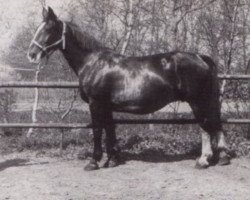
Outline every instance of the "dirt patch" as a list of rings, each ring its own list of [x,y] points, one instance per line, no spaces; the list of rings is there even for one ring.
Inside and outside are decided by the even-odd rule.
[[[246,200],[250,199],[250,158],[233,159],[232,164],[224,167],[218,166],[213,166],[205,170],[198,170],[194,168],[195,160],[187,160],[157,163],[137,161],[127,161],[126,164],[110,169],[102,169],[90,172],[86,172],[82,169],[87,162],[74,159],[68,159],[45,157],[36,157],[34,153],[22,153],[2,156],[0,160],[0,199],[3,200],[48,200],[76,200],[89,199],[93,200],[98,199],[102,200],[109,199],[138,199],[151,199],[192,200],[197,199],[236,200]]]

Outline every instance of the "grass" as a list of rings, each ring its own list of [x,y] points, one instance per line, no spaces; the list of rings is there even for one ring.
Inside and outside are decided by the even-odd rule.
[[[198,125],[154,125],[154,129],[150,129],[148,125],[118,125],[116,130],[119,143],[123,153],[127,158],[148,160],[149,161],[160,161],[165,159],[178,158],[193,156],[197,156],[200,152],[201,143],[200,132],[201,130]],[[59,148],[60,144],[62,131],[57,129],[36,129],[30,138],[26,138],[27,129],[7,129],[0,131],[0,153],[7,153],[26,150],[42,151],[47,150],[51,151],[56,148]],[[82,158],[88,157],[93,147],[91,130],[86,129],[74,129],[70,130],[64,130],[63,134],[64,136],[63,144],[64,154],[70,153],[75,155],[82,151]],[[226,125],[225,128],[228,134],[227,138],[228,138],[229,147],[236,156],[241,156],[250,155],[250,142],[245,139],[247,127],[242,125]],[[77,123],[90,122],[89,113],[78,110],[74,110],[64,121],[66,123],[73,122]],[[62,122],[60,117],[62,113],[58,113],[45,111],[38,111],[38,122],[46,123],[51,121],[56,122]],[[11,122],[30,122],[30,112],[17,112],[12,115]],[[150,116],[122,114],[115,114],[115,118],[124,118],[131,119],[146,118]],[[167,113],[156,113],[151,117],[156,118],[176,118],[175,115]],[[184,114],[180,117],[190,117],[190,115]],[[105,145],[103,141],[103,148]]]

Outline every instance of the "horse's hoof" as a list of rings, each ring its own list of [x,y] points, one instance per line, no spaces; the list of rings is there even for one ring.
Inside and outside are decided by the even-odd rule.
[[[109,167],[112,167],[110,168],[118,166],[120,163],[119,161],[115,159],[111,159],[109,162]]]
[[[230,163],[230,158],[227,154],[226,156],[219,158],[218,165],[222,166],[225,165],[229,165]]]
[[[119,165],[125,164],[125,161],[124,160],[119,157],[121,156],[116,156],[112,157],[113,158],[107,160],[104,164],[103,167],[106,168],[110,168],[115,167]]]
[[[208,161],[205,160],[200,158],[201,159],[197,159],[196,162],[195,168],[198,169],[205,169],[209,167],[209,165]]]
[[[221,165],[226,165],[230,164],[230,157],[226,151],[222,151],[219,153],[218,160],[218,165],[223,166]]]
[[[99,169],[99,167],[97,163],[95,162],[91,162],[85,166],[84,169],[86,171],[91,171]]]
[[[112,168],[117,166],[121,163],[116,159],[109,159],[111,160],[107,160],[104,164],[103,167],[106,168]]]

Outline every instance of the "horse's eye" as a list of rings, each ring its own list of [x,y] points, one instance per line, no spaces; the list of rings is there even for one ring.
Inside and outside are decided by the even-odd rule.
[[[45,30],[49,30],[53,29],[54,25],[55,27],[55,22],[51,21],[49,22],[48,22],[45,28],[47,29]]]

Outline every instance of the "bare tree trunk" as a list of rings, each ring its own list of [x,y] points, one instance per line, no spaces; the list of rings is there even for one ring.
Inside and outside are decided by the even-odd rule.
[[[4,108],[3,120],[5,124],[6,122],[6,124],[9,123],[9,113],[8,108],[6,109]],[[7,135],[8,134],[10,129],[8,128],[3,128],[4,135],[5,133]]]
[[[72,110],[75,102],[77,98],[78,94],[78,90],[74,93],[73,97],[72,101],[71,101],[69,106],[67,110],[62,114],[61,119],[63,122],[64,120]],[[65,130],[63,129],[61,129],[61,134],[60,143],[59,154],[61,158],[63,154],[63,149],[65,134]],[[89,129],[91,132],[92,134],[92,129]]]
[[[247,139],[250,140],[250,124],[248,124],[247,133]],[[250,103],[248,106],[248,118],[250,118]]]
[[[128,0],[128,9],[127,20],[126,18],[127,25],[125,29],[126,29],[126,33],[125,37],[121,50],[120,54],[125,54],[127,48],[129,43],[130,37],[132,32],[133,20],[133,0]]]
[[[39,95],[39,89],[37,88],[35,88],[35,97],[33,106],[32,111],[32,123],[36,123],[37,121],[37,114],[36,116],[38,107]],[[41,67],[40,64],[37,66],[37,70],[35,76],[35,82],[37,83],[39,81],[40,67]],[[33,132],[33,128],[29,128],[29,129],[26,135],[28,137],[30,137]]]
[[[230,73],[231,69],[232,58],[233,54],[233,47],[236,35],[235,36],[236,28],[236,23],[238,11],[240,0],[238,0],[234,9],[232,18],[231,23],[230,37],[229,44],[229,51],[228,55],[227,64],[226,62],[227,67],[226,71],[224,73],[226,72],[227,73],[225,74]],[[225,89],[227,81],[225,80],[223,80],[220,92],[221,92],[221,97],[220,101],[222,102],[224,91],[225,93]]]
[[[249,59],[246,69],[246,74],[249,74],[250,72],[250,61]],[[247,133],[247,139],[250,140],[250,124],[248,124]],[[250,102],[248,105],[248,113],[247,117],[250,118]],[[250,93],[250,83],[248,83],[248,89]]]
[[[154,47],[153,43],[156,42],[153,40],[155,40],[154,36],[155,36],[156,27],[155,12],[156,2],[155,0],[153,1],[152,16],[152,20],[151,24],[152,28],[151,33],[151,41],[150,46],[151,44],[150,53],[149,51],[150,54],[155,53],[154,51]],[[149,124],[149,128],[152,132],[155,128],[154,124]],[[152,119],[153,118],[153,114],[149,114],[148,119]]]

